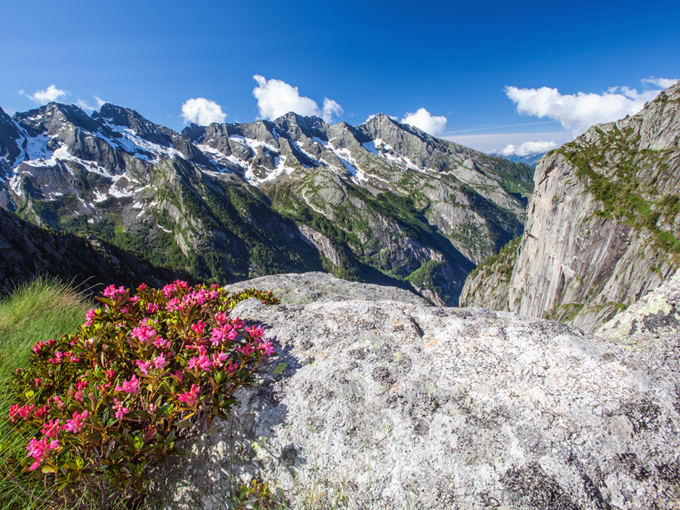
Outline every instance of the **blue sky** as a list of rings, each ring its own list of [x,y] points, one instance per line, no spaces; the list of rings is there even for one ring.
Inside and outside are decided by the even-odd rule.
[[[564,143],[591,123],[638,107],[670,80],[680,77],[680,2],[662,1],[644,5],[637,2],[556,2],[354,1],[333,2],[248,0],[179,1],[5,1],[0,4],[0,106],[9,113],[28,110],[51,98],[96,107],[98,99],[135,109],[153,121],[181,131],[187,119],[206,121],[224,118],[226,122],[248,122],[277,113],[286,106],[359,125],[378,111],[410,121],[436,134],[484,150],[535,141]],[[182,107],[190,98],[209,101],[187,103],[183,117]]]

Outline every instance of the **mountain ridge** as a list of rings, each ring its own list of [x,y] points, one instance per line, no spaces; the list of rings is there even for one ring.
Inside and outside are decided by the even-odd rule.
[[[321,119],[289,113],[276,119],[237,124],[188,125],[181,134],[147,120],[136,111],[107,103],[89,116],[77,106],[51,103],[15,116],[0,115],[0,155],[4,171],[0,186],[0,205],[35,223],[56,229],[96,235],[122,248],[143,252],[153,263],[187,268],[198,278],[224,283],[277,272],[325,270],[348,279],[413,287],[440,303],[455,304],[467,273],[479,262],[522,232],[526,203],[532,189],[532,170],[441,139],[380,114],[358,127],[343,123],[329,125]]]

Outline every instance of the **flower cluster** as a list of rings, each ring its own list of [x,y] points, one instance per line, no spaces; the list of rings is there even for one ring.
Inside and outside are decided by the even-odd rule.
[[[271,293],[250,289],[233,295],[216,285],[192,287],[181,280],[155,290],[142,284],[134,295],[122,287],[108,286],[99,299],[103,307],[88,310],[83,326],[74,334],[34,345],[30,368],[16,371],[16,400],[10,408],[9,423],[32,436],[22,456],[13,459],[16,470],[40,480],[55,488],[54,498],[81,493],[86,485],[90,492],[102,489],[88,485],[93,479],[106,480],[108,493],[113,490],[124,496],[142,490],[146,479],[144,472],[149,463],[163,461],[167,456],[177,454],[176,444],[178,429],[198,431],[216,416],[222,417],[234,401],[232,395],[237,388],[254,382],[253,372],[260,362],[276,353],[260,325],[250,325],[229,314],[237,302],[254,296],[269,305],[278,303]]]

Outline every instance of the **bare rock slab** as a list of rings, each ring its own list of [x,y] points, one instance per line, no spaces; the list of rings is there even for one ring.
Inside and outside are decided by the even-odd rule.
[[[268,307],[253,299],[240,303],[232,313],[263,324],[281,354],[262,370],[260,386],[240,391],[232,420],[218,423],[191,447],[190,455],[166,471],[164,508],[229,508],[230,490],[254,477],[269,481],[292,508],[412,508],[599,509],[678,508],[680,433],[678,367],[675,360],[663,368],[664,378],[654,375],[650,362],[658,366],[659,358],[636,354],[636,347],[606,341],[558,323],[525,318],[510,312],[434,307],[405,302],[345,300]],[[661,348],[673,349],[668,341]]]

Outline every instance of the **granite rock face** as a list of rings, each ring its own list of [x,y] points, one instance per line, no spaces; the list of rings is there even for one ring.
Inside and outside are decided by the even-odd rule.
[[[555,322],[525,318],[510,312],[421,306],[394,296],[392,301],[325,301],[267,307],[255,299],[241,302],[232,313],[264,325],[280,356],[262,370],[260,386],[240,391],[232,420],[219,423],[190,446],[188,456],[160,473],[163,508],[227,508],[231,488],[249,481],[254,475],[270,482],[293,508],[416,508],[599,509],[676,508],[678,504],[680,430],[677,356],[667,356],[663,366],[657,364],[665,349],[676,346],[658,343],[651,348],[608,341]],[[294,303],[296,291],[283,289]],[[377,297],[357,290],[356,297]]]
[[[611,123],[594,126],[574,141],[548,153],[537,165],[535,175],[536,189],[527,210],[527,220],[509,283],[488,279],[469,280],[463,293],[479,299],[468,302],[481,306],[513,310],[524,315],[558,320],[591,332],[656,288],[677,270],[680,253],[680,209],[677,204],[680,191],[680,83],[663,92],[636,115]],[[507,302],[500,303],[498,297],[503,295],[507,286]]]
[[[226,286],[225,288],[231,292],[236,292],[244,289],[251,288],[271,290],[280,299],[282,304],[305,304],[323,302],[355,300],[368,301],[394,301],[425,306],[430,304],[427,300],[409,290],[395,287],[349,282],[321,272],[309,272],[311,273],[270,275]]]

